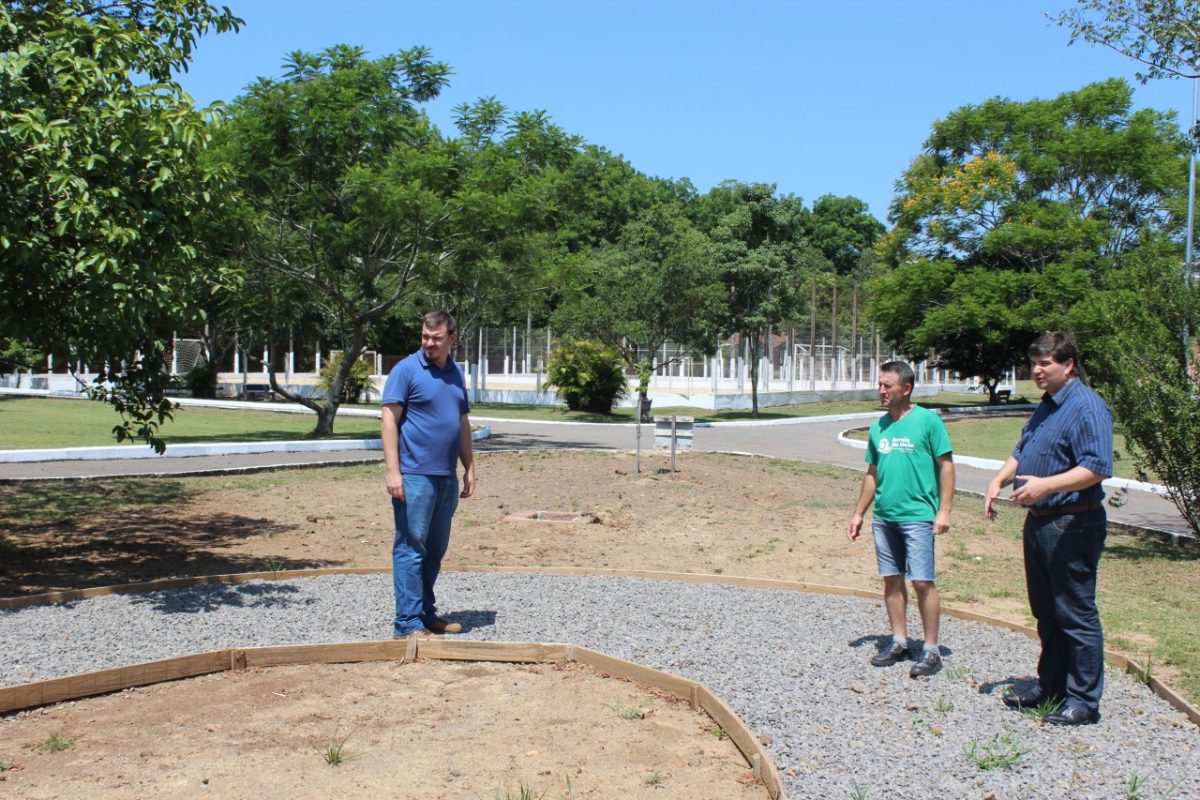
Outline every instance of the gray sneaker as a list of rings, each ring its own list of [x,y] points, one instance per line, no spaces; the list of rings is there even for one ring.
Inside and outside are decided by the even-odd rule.
[[[909,654],[907,646],[899,644],[893,641],[889,648],[878,653],[870,659],[871,665],[878,667],[884,667],[892,665],[907,658]]]
[[[941,670],[942,666],[942,660],[939,652],[935,649],[930,649],[926,648],[921,656],[913,665],[910,670],[910,677],[914,678],[931,676]]]

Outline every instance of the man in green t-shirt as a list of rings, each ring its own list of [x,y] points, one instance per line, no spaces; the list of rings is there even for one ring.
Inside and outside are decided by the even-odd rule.
[[[866,460],[869,466],[846,534],[851,542],[859,539],[866,511],[874,503],[873,529],[879,573],[884,581],[884,598],[892,633],[892,643],[870,659],[874,666],[889,666],[909,657],[910,647],[906,629],[907,596],[905,577],[912,583],[922,621],[924,640],[922,652],[913,651],[914,663],[910,671],[911,678],[933,675],[942,665],[938,644],[940,601],[935,584],[934,536],[949,530],[955,480],[951,445],[944,424],[938,414],[911,403],[915,376],[909,364],[893,361],[880,366],[879,385],[880,399],[888,411],[871,425]]]

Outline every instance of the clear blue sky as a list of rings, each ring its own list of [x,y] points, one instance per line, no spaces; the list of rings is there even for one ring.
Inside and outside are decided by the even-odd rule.
[[[538,0],[221,0],[247,22],[240,33],[204,38],[182,83],[199,104],[232,99],[259,76],[278,77],[284,55],[295,50],[316,51],[340,42],[362,46],[374,57],[422,44],[454,69],[450,87],[426,109],[439,128],[451,130],[451,107],[493,95],[513,110],[545,110],[564,129],[621,155],[646,174],[691,179],[702,192],[727,179],[770,182],[810,203],[823,194],[857,195],[884,221],[895,181],[920,149],[934,120],[961,106],[1000,96],[1021,100],[1047,98],[1097,80],[1123,76],[1134,83],[1137,106],[1176,110],[1183,121],[1191,114],[1192,88],[1185,81],[1134,82],[1135,63],[1117,54],[1081,42],[1068,47],[1068,34],[1043,16],[1073,5],[1063,0]]]

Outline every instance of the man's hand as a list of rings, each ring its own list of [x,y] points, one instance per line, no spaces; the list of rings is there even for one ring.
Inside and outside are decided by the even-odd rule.
[[[933,527],[935,535],[945,534],[950,528],[950,511],[945,509],[940,509],[936,514]]]
[[[847,527],[846,535],[848,540],[852,542],[857,541],[861,535],[861,531],[864,519],[862,514],[856,513],[851,519]]]
[[[472,497],[475,487],[474,465],[473,464],[465,470],[463,478],[462,487],[460,493],[460,498],[464,499]]]
[[[394,473],[388,472],[386,480],[386,487],[388,492],[391,497],[402,502],[406,500],[402,477],[399,473]]]
[[[998,513],[994,505],[994,501],[999,497],[1002,487],[998,480],[994,480],[989,483],[984,495],[984,517],[990,521],[997,518]]]
[[[1049,478],[1024,475],[1017,475],[1016,480],[1025,482],[1018,488],[1014,489],[1010,496],[1011,501],[1023,506],[1032,506],[1054,490]]]

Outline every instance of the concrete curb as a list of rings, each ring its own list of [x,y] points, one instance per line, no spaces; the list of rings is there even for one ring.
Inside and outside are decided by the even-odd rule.
[[[0,451],[0,463],[21,463],[68,460],[152,459],[282,452],[319,452],[382,451],[381,439],[343,439],[313,441],[301,440],[229,443],[225,442],[201,443],[171,446],[165,453],[159,454],[150,449],[133,446],[112,446]],[[491,428],[486,426],[472,432],[472,440],[477,441],[491,437]]]

